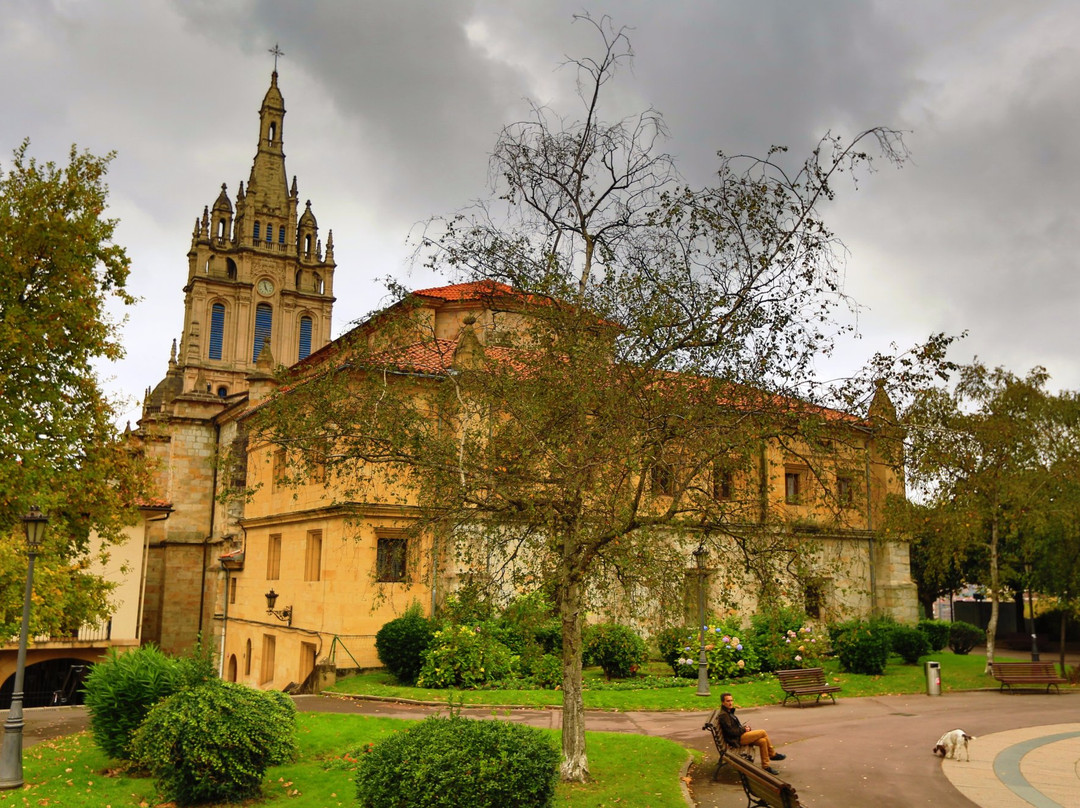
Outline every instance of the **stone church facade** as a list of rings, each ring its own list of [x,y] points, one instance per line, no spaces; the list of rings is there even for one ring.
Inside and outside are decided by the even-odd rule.
[[[273,453],[252,446],[238,482],[220,461],[225,452],[241,443],[243,415],[275,386],[273,372],[278,365],[290,366],[330,345],[334,274],[333,234],[328,232],[324,248],[310,203],[301,206],[296,179],[286,180],[283,141],[285,109],[275,70],[259,113],[258,145],[247,182],[230,198],[225,187],[196,221],[188,257],[183,333],[172,351],[164,378],[148,392],[133,438],[156,464],[159,506],[154,521],[146,523],[145,578],[140,606],[141,638],[174,653],[187,651],[200,635],[219,653],[224,678],[271,689],[311,681],[317,666],[362,667],[378,665],[373,639],[378,628],[415,600],[429,610],[455,585],[454,571],[433,563],[417,571],[410,586],[383,578],[384,550],[400,541],[400,513],[384,505],[344,514],[317,480],[286,491],[275,485]],[[906,621],[915,620],[916,604],[905,542],[887,540],[877,532],[884,494],[903,491],[902,474],[883,460],[870,429],[859,438],[865,457],[865,513],[853,514],[844,530],[811,530],[807,536],[840,561],[845,580],[822,580],[818,594],[829,617],[884,611]],[[459,340],[468,323],[491,319],[483,300],[463,285],[420,291],[413,298],[447,340]],[[770,477],[759,482],[783,508],[785,487],[803,471],[778,455],[768,463]],[[218,494],[237,482],[256,489],[249,502],[225,504]],[[870,418],[889,415],[892,408],[882,388],[871,407]],[[807,523],[815,518],[813,505],[798,505]],[[378,329],[381,314],[359,328]]]

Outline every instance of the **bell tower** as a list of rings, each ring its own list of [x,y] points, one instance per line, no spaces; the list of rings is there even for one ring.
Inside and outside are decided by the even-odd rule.
[[[330,342],[335,261],[332,231],[328,234],[324,251],[310,201],[306,202],[300,217],[297,180],[287,181],[283,135],[285,111],[276,68],[259,111],[259,130],[257,148],[246,185],[240,181],[234,201],[230,200],[225,183],[215,201],[196,220],[189,251],[183,330],[177,363],[183,392],[209,393],[222,398],[247,390],[246,378],[251,372],[267,338],[274,359],[289,366]]]

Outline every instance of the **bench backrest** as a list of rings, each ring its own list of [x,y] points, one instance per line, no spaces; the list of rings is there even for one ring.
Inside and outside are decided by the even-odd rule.
[[[825,685],[825,681],[823,669],[819,667],[815,668],[795,669],[775,671],[781,685],[801,686]]]
[[[729,761],[739,775],[744,787],[749,793],[775,808],[798,808],[801,804],[798,799],[797,793],[792,785],[767,772],[755,765],[735,756],[729,756]]]
[[[1057,672],[1054,663],[1050,662],[991,662],[992,671],[1007,675],[1034,676],[1046,676],[1057,677]]]

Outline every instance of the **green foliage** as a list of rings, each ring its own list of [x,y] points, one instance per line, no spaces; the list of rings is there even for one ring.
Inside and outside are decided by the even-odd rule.
[[[679,673],[679,667],[678,660],[685,657],[685,639],[688,635],[688,628],[668,627],[656,633],[652,639],[656,646],[661,659],[672,668],[673,672]]]
[[[770,671],[818,666],[822,658],[831,653],[827,633],[810,621],[802,611],[789,607],[782,607],[753,615],[749,632],[753,648],[760,661],[760,670]]]
[[[110,757],[123,760],[132,759],[131,746],[134,734],[154,704],[176,692],[185,682],[179,661],[163,653],[150,643],[125,653],[117,653],[115,649],[110,649],[107,658],[92,667],[85,681],[85,703],[90,715],[90,727],[95,743]]]
[[[977,626],[963,621],[956,621],[951,624],[949,636],[949,647],[956,655],[967,655],[973,648],[986,640],[986,633]]]
[[[903,625],[897,625],[892,630],[890,638],[890,645],[892,652],[901,656],[906,664],[912,665],[917,664],[920,657],[930,653],[931,647],[927,634],[917,628]]]
[[[148,485],[145,463],[116,435],[116,410],[100,387],[97,369],[101,361],[118,359],[123,353],[113,305],[134,302],[125,289],[130,266],[124,250],[112,242],[117,220],[102,217],[108,204],[105,176],[112,155],[97,157],[72,146],[66,166],[29,157],[29,142],[22,142],[0,173],[0,425],[0,571],[26,573],[20,517],[36,504],[51,519],[35,572],[37,598],[31,615],[30,634],[65,634],[85,623],[96,623],[110,615],[109,585],[92,572],[89,539],[93,531],[107,544],[120,539],[122,528],[137,518],[136,504]],[[22,586],[0,572],[0,636],[9,637],[21,618]]]
[[[843,670],[855,673],[871,675],[884,674],[890,649],[889,641],[890,628],[880,623],[854,620],[845,623],[831,624],[828,629],[831,642]]]
[[[604,623],[590,626],[584,636],[584,658],[601,667],[608,678],[625,678],[635,673],[638,667],[648,659],[647,646],[641,636],[627,626],[611,623]]]
[[[261,691],[239,684],[213,680],[177,692],[153,708],[136,734],[133,745],[134,758],[151,772],[165,797],[182,805],[244,799],[258,793],[266,767],[292,761],[297,753],[295,706],[286,694],[273,691]]]
[[[413,603],[401,617],[384,624],[376,634],[375,645],[378,656],[383,665],[404,684],[410,684],[416,681],[422,667],[425,652],[430,644],[435,631],[431,621],[423,615],[419,604]]]
[[[476,687],[490,681],[497,681],[509,675],[513,669],[513,659],[510,650],[495,639],[480,626],[450,626],[435,632],[424,655],[423,664],[416,683],[422,687],[444,688],[455,687]]]
[[[950,629],[951,625],[948,621],[923,619],[919,621],[917,625],[917,629],[925,634],[930,646],[931,650],[936,652],[944,649],[949,641]]]
[[[557,778],[559,752],[547,736],[534,728],[502,721],[477,721],[454,716],[448,718],[430,717],[369,747],[360,757],[356,778],[358,799],[363,808],[505,808],[541,808],[552,804]]]

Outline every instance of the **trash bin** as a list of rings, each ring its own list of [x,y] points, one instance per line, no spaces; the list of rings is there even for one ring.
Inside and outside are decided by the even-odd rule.
[[[941,695],[940,662],[935,661],[927,661],[925,664],[926,686],[926,694],[932,696]]]

